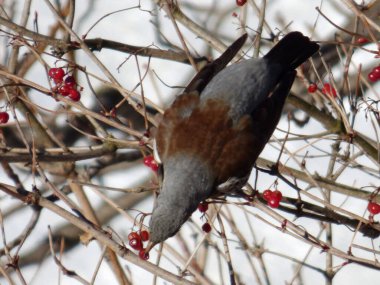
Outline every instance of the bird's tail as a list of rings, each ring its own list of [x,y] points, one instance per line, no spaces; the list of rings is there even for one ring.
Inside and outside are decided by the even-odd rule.
[[[310,39],[299,32],[291,32],[282,38],[264,57],[269,61],[281,64],[285,70],[291,70],[295,69],[304,62],[312,55],[319,50],[319,45],[315,42],[311,41]]]

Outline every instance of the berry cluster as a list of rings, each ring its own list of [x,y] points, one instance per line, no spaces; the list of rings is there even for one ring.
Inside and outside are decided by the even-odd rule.
[[[149,235],[148,231],[142,230],[143,231],[136,232],[132,232],[128,235],[129,245],[134,249],[139,251],[139,257],[144,260],[148,260],[149,258],[149,253],[145,252],[144,248],[143,243],[144,242],[149,240]]]
[[[144,165],[145,165],[150,168],[154,171],[156,172],[159,168],[159,166],[157,162],[155,161],[153,156],[151,155],[147,156],[146,156],[143,161]]]
[[[74,77],[70,75],[66,76],[64,80],[65,73],[63,69],[64,68],[50,68],[48,72],[49,77],[53,80],[56,85],[57,90],[59,94],[63,96],[67,96],[74,101],[79,101],[81,97],[80,93],[77,89],[77,83]]]
[[[325,95],[335,98],[337,97],[337,93],[334,87],[333,87],[328,83],[324,83],[323,88],[322,86],[321,92]],[[316,83],[311,83],[308,87],[308,93],[315,93],[318,89],[318,87]]]
[[[333,87],[328,83],[324,83],[322,90],[322,93],[325,95],[335,98],[337,97],[337,93],[334,87]]]
[[[198,210],[202,213],[206,213],[208,209],[208,203],[206,202],[201,202],[198,206]],[[210,224],[207,222],[206,222],[202,225],[202,229],[205,233],[209,233],[210,232],[212,228]]]
[[[372,214],[372,216],[380,213],[380,205],[374,202],[369,202],[367,208],[370,213],[371,216]]]
[[[373,69],[368,75],[368,77],[369,81],[374,82],[378,81],[379,79],[380,81],[380,65],[374,68]]]
[[[0,112],[0,124],[4,124],[8,122],[9,118],[9,114],[6,112]]]
[[[278,208],[281,200],[282,198],[282,194],[281,192],[277,190],[273,191],[268,189],[263,192],[263,199],[266,200],[268,205],[273,208]]]

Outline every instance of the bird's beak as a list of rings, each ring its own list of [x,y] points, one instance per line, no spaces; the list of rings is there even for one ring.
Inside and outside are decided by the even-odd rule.
[[[149,251],[158,243],[154,243],[150,241],[149,240],[148,244],[145,249],[145,253],[149,253]]]

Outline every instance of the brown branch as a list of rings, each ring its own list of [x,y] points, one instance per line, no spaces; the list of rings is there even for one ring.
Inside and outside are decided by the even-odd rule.
[[[52,162],[75,161],[85,160],[87,159],[99,157],[106,155],[113,154],[116,150],[115,146],[108,143],[96,146],[88,146],[83,150],[68,152],[64,150],[54,153],[50,153],[49,149],[36,149],[35,155],[35,159],[40,162]],[[31,163],[33,158],[31,154],[26,152],[18,152],[11,149],[13,148],[0,148],[0,150],[2,153],[0,157],[0,161],[5,161],[10,163],[23,162],[27,162]]]
[[[152,48],[140,46],[136,46],[109,40],[98,38],[93,39],[87,39],[83,41],[93,50],[100,51],[104,48],[135,55],[146,57],[151,57],[163,59],[188,64],[190,64],[189,58],[185,53],[181,52],[176,52],[168,50],[163,50],[156,48]],[[207,57],[191,57],[197,63],[204,63],[208,62]],[[79,49],[75,46],[71,46],[70,49]]]
[[[331,191],[347,195],[348,196],[353,197],[364,200],[368,200],[372,194],[370,192],[364,191],[358,188],[342,184],[314,174],[311,178],[313,181],[317,182],[320,187]],[[282,174],[310,183],[310,178],[305,172],[283,165],[280,165],[280,170]],[[276,162],[271,161],[263,158],[259,158],[256,162],[258,166],[271,169],[277,167]],[[380,196],[374,197],[374,201],[380,202]]]
[[[375,146],[373,146],[377,144],[360,132],[355,130],[355,134],[350,134],[346,133],[345,129],[341,121],[322,111],[313,105],[298,97],[292,94],[291,93],[288,97],[287,101],[295,107],[303,111],[315,119],[323,125],[329,132],[344,136],[348,139],[350,135],[353,139],[353,143],[355,143],[367,154],[375,161],[379,163],[379,151]]]
[[[187,64],[191,64],[188,57],[185,52],[177,52],[169,50],[162,50],[157,48],[153,48],[140,46],[136,46],[105,39],[96,38],[94,39],[84,39],[83,41],[92,51],[101,51],[103,48],[145,57],[152,57],[174,61]],[[62,39],[58,39],[35,32],[18,25],[0,16],[0,26],[2,25],[17,33],[34,41],[43,43],[45,47],[47,45],[54,47],[57,50],[64,53],[74,50],[81,49],[77,42],[68,42]],[[207,58],[203,57],[193,57],[194,62],[201,64],[208,62]]]
[[[59,216],[83,231],[91,235],[102,244],[112,249],[119,257],[128,261],[148,271],[153,273],[170,282],[180,285],[194,285],[196,284],[181,277],[173,274],[148,262],[141,259],[131,251],[115,241],[110,234],[106,231],[98,228],[93,225],[69,212],[61,207],[42,197],[35,194],[37,193],[31,193],[25,196],[18,193],[13,187],[0,183],[0,190],[13,197],[25,203],[40,206]]]

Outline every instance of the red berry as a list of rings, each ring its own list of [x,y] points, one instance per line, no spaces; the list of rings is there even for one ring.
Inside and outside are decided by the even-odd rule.
[[[368,39],[364,37],[359,37],[361,38],[358,38],[356,42],[359,44],[364,44],[369,42],[369,40]]]
[[[273,208],[278,208],[280,203],[280,200],[278,200],[274,198],[273,198],[268,201],[268,205]]]
[[[64,82],[65,82],[65,85],[70,87],[72,88],[76,87],[76,83],[77,85],[75,78],[72,76],[67,76]]]
[[[153,160],[154,162],[154,159],[152,155],[151,155],[144,157],[143,163],[148,167],[151,167],[152,163]]]
[[[128,236],[128,240],[135,239],[139,239],[140,237],[138,233],[136,232],[131,232]]]
[[[315,83],[311,83],[308,88],[308,92],[311,93],[313,93],[317,91],[317,89],[318,89],[316,84]]]
[[[56,85],[58,85],[62,84],[63,79],[58,78],[54,78],[53,80]]]
[[[282,197],[282,193],[280,191],[276,190],[272,193],[272,199],[277,199],[275,200],[281,201]]]
[[[373,71],[369,73],[368,76],[368,80],[372,82],[376,82],[379,78],[376,73],[374,73]]]
[[[209,223],[207,222],[202,225],[202,230],[207,233],[209,233],[211,231],[211,227]]]
[[[238,17],[238,14],[235,12],[233,12],[232,15],[234,17]]]
[[[149,258],[149,254],[147,251],[146,253],[144,249],[141,249],[139,252],[139,257],[144,260],[148,260]]]
[[[65,73],[63,69],[61,68],[50,68],[48,72],[49,76],[53,79],[56,84],[60,83],[64,80],[63,79]]]
[[[151,163],[150,168],[154,171],[156,172],[157,170],[158,172],[159,166],[155,160],[154,159]]]
[[[68,96],[74,101],[79,101],[81,97],[81,96],[80,92],[75,89],[71,89],[69,92],[69,95]]]
[[[208,209],[208,203],[206,202],[202,202],[198,205],[198,209],[201,213],[205,213]]]
[[[247,0],[236,0],[236,4],[239,6],[242,6],[246,4]]]
[[[133,249],[137,250],[141,250],[143,249],[143,245],[141,239],[139,238],[131,238],[133,239],[129,240],[129,244]]]
[[[144,132],[143,135],[144,137],[149,138],[150,136],[151,135],[149,130],[148,130]]]
[[[370,213],[374,215],[378,214],[379,212],[380,214],[380,205],[374,202],[369,202],[367,208]]]
[[[329,83],[325,83],[322,89],[322,92],[323,94],[331,96],[335,98],[337,97],[337,94],[335,88],[332,87]]]
[[[372,71],[372,73],[374,73],[378,78],[379,80],[380,78],[380,66],[375,67]]]
[[[71,89],[72,90],[72,88],[70,88],[70,87],[66,85],[62,85],[58,90],[59,94],[63,95],[61,96],[65,96],[69,95]]]
[[[247,201],[252,202],[254,201],[255,195],[256,194],[253,194],[249,195],[244,195],[244,197]]]
[[[269,201],[271,199],[273,192],[274,191],[272,191],[268,189],[269,190],[265,190],[263,193],[263,199],[267,201]]]
[[[148,241],[149,239],[149,232],[144,230],[140,232],[140,237],[142,241]]]
[[[159,168],[159,166],[152,155],[148,155],[150,156],[146,156],[143,161],[144,165],[145,165],[149,167],[154,171],[157,171]]]
[[[9,118],[9,114],[6,112],[0,112],[0,124],[4,124],[8,122]]]

